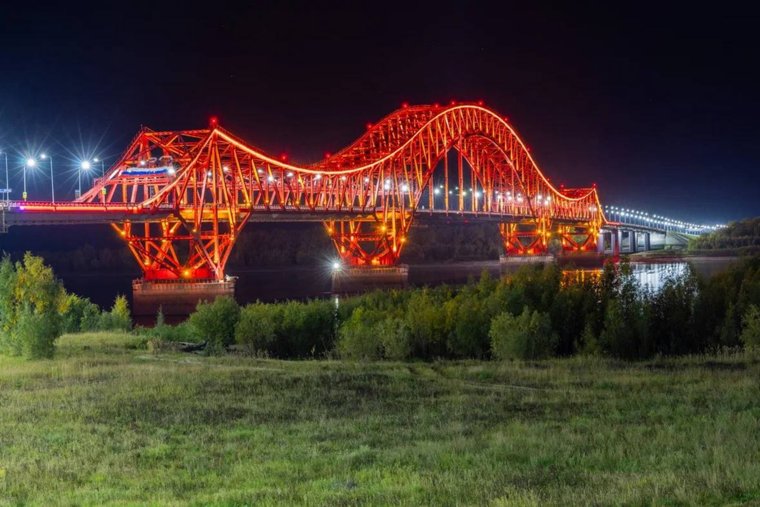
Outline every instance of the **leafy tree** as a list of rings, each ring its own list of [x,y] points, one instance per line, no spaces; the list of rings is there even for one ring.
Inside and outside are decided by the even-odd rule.
[[[126,331],[130,330],[132,326],[131,314],[126,296],[118,295],[111,310],[112,320],[112,324],[114,328]]]
[[[212,303],[200,302],[197,306],[195,312],[190,315],[189,323],[197,339],[208,341],[208,350],[212,353],[219,353],[234,342],[235,330],[240,314],[240,308],[233,298],[226,296],[215,298]]]
[[[13,265],[6,256],[0,264],[0,281],[3,285],[0,289],[0,323],[2,327],[0,335],[0,348],[6,353],[23,356],[32,359],[52,357],[54,350],[54,344],[62,329],[62,315],[66,305],[66,294],[61,283],[55,277],[50,267],[45,265],[42,259],[26,253],[22,261]]]
[[[304,303],[293,301],[279,305],[281,309],[276,336],[275,349],[276,355],[283,357],[313,357],[324,353],[333,347],[335,329],[335,308],[333,303],[329,301],[315,300]]]
[[[491,339],[491,349],[494,356],[498,359],[538,359],[552,356],[556,350],[557,336],[552,330],[549,315],[535,310],[532,311],[526,306],[521,314],[517,316],[504,312],[494,318],[491,324],[489,335]]]
[[[446,322],[447,324],[446,314],[441,300],[435,297],[436,293],[426,288],[419,290],[413,291],[409,298],[405,319],[409,330],[415,356],[423,358],[430,358],[445,355]]]
[[[352,359],[367,360],[375,360],[381,358],[382,354],[383,344],[375,328],[377,317],[365,308],[359,307],[352,313],[351,317],[342,324],[339,330],[339,337],[336,345],[337,351],[340,357]]]
[[[580,338],[580,342],[575,345],[575,350],[585,355],[597,355],[601,354],[601,347],[597,336],[594,331],[594,327],[592,321],[588,320],[585,325]]]
[[[276,337],[277,323],[276,312],[272,306],[263,304],[257,302],[246,306],[241,309],[240,318],[235,329],[235,338],[237,343],[243,346],[250,352],[258,355],[270,353],[272,349],[272,345]]]
[[[13,263],[8,255],[4,255],[0,264],[0,351],[7,353],[12,353],[15,349],[13,343],[12,333],[16,322],[16,301],[14,296],[17,274]]]
[[[677,279],[673,278],[666,280],[661,290],[648,300],[648,333],[652,341],[653,352],[664,354],[683,354],[699,351],[699,344],[692,336],[694,317],[694,310],[697,294],[697,280],[693,273],[689,273]]]
[[[622,261],[620,265],[618,275],[604,280],[606,272],[602,272],[601,291],[606,302],[604,313],[604,326],[599,338],[599,342],[603,352],[616,357],[627,358],[635,358],[647,356],[653,352],[647,340],[645,305],[642,298],[639,285],[633,275],[631,267],[627,261]]]
[[[492,315],[489,311],[485,301],[480,300],[476,294],[466,292],[447,302],[445,306],[447,317],[448,336],[446,343],[447,354],[454,357],[483,357],[488,353],[490,345],[488,335]]]
[[[403,360],[408,358],[412,352],[411,336],[405,320],[397,317],[389,317],[377,323],[374,327],[374,331],[379,335],[381,344],[383,357],[394,360]]]
[[[750,305],[742,319],[743,328],[740,337],[742,343],[747,348],[757,349],[760,345],[760,308],[755,305]]]
[[[59,314],[54,312],[38,313],[31,305],[23,305],[18,313],[15,333],[18,354],[30,359],[48,358],[52,357],[55,351],[55,341],[61,333],[61,323]]]
[[[80,297],[75,294],[67,294],[66,299],[65,308],[62,316],[63,322],[63,332],[68,333],[75,333],[96,330],[100,323],[101,315],[101,311],[99,307],[88,299]]]

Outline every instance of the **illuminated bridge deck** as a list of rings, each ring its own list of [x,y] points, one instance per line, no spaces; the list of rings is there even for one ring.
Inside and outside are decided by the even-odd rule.
[[[135,223],[153,222],[162,218],[180,215],[188,211],[182,208],[178,209],[172,206],[162,206],[152,209],[141,205],[65,202],[61,203],[41,202],[12,202],[0,204],[4,224],[6,228],[14,226],[107,224],[128,221]],[[237,209],[239,213],[250,214],[249,222],[320,222],[328,220],[376,220],[382,216],[383,210],[340,209],[315,207],[311,209],[294,206],[254,206]],[[515,207],[501,213],[495,212],[428,209],[408,210],[418,220],[454,221],[469,222],[484,221],[499,222],[529,219],[533,216],[527,207]],[[552,220],[574,222],[576,218],[558,216]]]

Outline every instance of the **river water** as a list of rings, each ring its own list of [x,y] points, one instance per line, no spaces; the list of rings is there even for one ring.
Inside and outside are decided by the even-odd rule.
[[[271,302],[291,299],[302,300],[329,296],[331,292],[331,279],[329,266],[296,266],[298,267],[250,269],[229,269],[229,274],[238,277],[236,288],[236,298],[241,305],[256,301]],[[498,261],[478,261],[420,265],[409,265],[409,285],[414,286],[449,284],[462,284],[471,279],[477,280],[485,269],[495,278],[505,271]],[[135,275],[131,273],[104,273],[85,275],[77,273],[60,275],[68,291],[87,297],[104,308],[110,307],[116,295],[121,293],[131,298],[131,282]],[[688,268],[687,263],[682,261],[665,262],[632,262],[633,272],[644,290],[657,290],[667,278],[684,274]],[[725,269],[735,259],[731,258],[696,258],[688,261],[699,275],[709,277]],[[599,272],[600,268],[573,268],[567,270],[584,276]],[[516,265],[507,267],[506,271],[519,269]]]

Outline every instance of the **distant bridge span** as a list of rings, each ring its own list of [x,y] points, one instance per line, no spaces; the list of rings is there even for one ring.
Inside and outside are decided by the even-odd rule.
[[[77,201],[62,203],[12,201],[3,209],[3,226],[76,223],[109,223],[126,242],[141,267],[146,280],[224,280],[224,267],[237,237],[248,221],[321,221],[344,263],[356,267],[391,266],[397,262],[414,220],[438,218],[497,221],[507,255],[539,255],[548,252],[552,240],[566,251],[598,250],[601,229],[607,222],[595,187],[571,188],[554,187],[539,169],[530,152],[506,119],[478,102],[465,104],[405,106],[373,125],[350,146],[312,165],[297,165],[262,152],[213,122],[208,129],[158,132],[143,127],[118,161]]]

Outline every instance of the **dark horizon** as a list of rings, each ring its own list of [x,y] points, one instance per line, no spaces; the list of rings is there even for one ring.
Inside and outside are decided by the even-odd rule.
[[[732,14],[658,7],[656,11],[519,6],[471,7],[457,5],[371,7],[348,4],[329,9],[311,4],[283,6],[273,2],[241,9],[221,5],[214,9],[190,2],[181,7],[57,7],[40,12],[31,4],[12,9],[0,22],[4,51],[0,53],[0,147],[15,154],[9,158],[15,198],[20,198],[20,155],[48,151],[55,157],[57,195],[74,196],[76,159],[102,156],[112,163],[142,124],[157,129],[203,128],[214,114],[222,125],[271,154],[287,153],[291,161],[311,162],[352,142],[366,127],[405,103],[424,103],[481,100],[510,119],[548,177],[567,186],[598,185],[603,203],[636,208],[689,221],[713,223],[760,215],[760,167],[757,82],[760,48],[755,36],[757,13]],[[30,176],[30,198],[49,198],[47,173]]]

